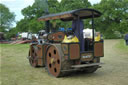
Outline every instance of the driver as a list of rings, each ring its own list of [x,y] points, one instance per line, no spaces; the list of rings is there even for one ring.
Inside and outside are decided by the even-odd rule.
[[[84,41],[83,34],[84,24],[82,20],[76,19],[74,21],[73,19],[72,25],[72,29],[75,35],[76,35],[80,42],[80,51],[83,52],[84,50]]]

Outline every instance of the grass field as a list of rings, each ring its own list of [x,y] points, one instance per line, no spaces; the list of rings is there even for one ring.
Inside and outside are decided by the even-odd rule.
[[[118,42],[116,46],[119,50],[120,48],[120,51],[124,52],[128,52],[128,44],[127,46],[125,42],[122,38],[122,40],[120,40],[119,44]]]
[[[49,76],[47,72],[46,73],[45,68],[34,68],[30,66],[28,61],[26,57],[27,57],[28,54],[29,44],[16,44],[18,45],[2,44],[0,46],[0,59],[1,57],[0,65],[1,71],[0,73],[1,85],[127,85],[128,83],[128,73],[127,75],[128,69],[128,47],[125,46],[123,40],[105,40],[105,56],[101,61],[105,63],[106,63],[102,68],[97,70],[95,73],[91,74],[76,74],[69,76],[60,78],[56,78]]]

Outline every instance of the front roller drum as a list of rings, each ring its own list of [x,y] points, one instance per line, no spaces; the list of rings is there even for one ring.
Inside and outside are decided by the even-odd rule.
[[[89,73],[93,73],[101,66],[97,65],[95,66],[88,67],[84,69],[84,72]],[[93,59],[93,63],[100,63],[100,57],[95,58]]]
[[[61,45],[53,45],[49,46],[49,47],[47,51],[46,58],[46,65],[48,73],[55,77],[65,76],[63,75],[66,73],[61,70],[65,68],[63,67],[67,68],[71,65],[64,65],[65,61],[66,62],[64,58],[63,57],[64,55],[61,50]]]

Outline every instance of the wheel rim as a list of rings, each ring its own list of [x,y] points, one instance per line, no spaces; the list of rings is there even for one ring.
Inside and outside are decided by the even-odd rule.
[[[32,51],[30,55],[29,61],[30,63],[33,67],[37,67],[37,54],[33,47],[32,46]]]
[[[60,72],[61,63],[61,59],[58,51],[56,47],[54,46],[50,46],[50,47],[47,52],[46,60],[47,62],[46,61],[47,64],[48,72],[54,76],[56,77],[59,76]]]

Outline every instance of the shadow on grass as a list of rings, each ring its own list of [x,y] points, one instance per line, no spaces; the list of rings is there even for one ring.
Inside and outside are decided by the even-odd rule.
[[[105,75],[107,75],[106,72],[101,71],[97,71],[93,73],[87,73],[83,71],[75,71],[71,72],[67,72],[64,76],[58,78],[78,78],[78,77],[82,78],[83,76],[83,78],[94,77],[101,77]]]

